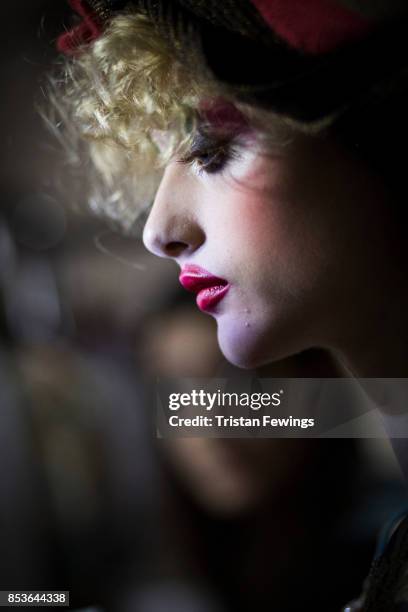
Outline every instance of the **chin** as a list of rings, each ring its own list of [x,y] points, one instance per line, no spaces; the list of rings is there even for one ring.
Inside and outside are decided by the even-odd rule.
[[[271,330],[269,326],[258,330],[255,325],[248,328],[236,324],[236,320],[232,323],[225,321],[218,321],[217,334],[219,347],[224,356],[230,363],[239,368],[244,369],[254,369],[290,357],[304,349],[292,338],[290,333],[285,333],[283,325],[277,332],[275,324]],[[285,332],[290,332],[287,328]]]
[[[219,347],[225,358],[233,365],[242,369],[254,369],[271,361],[274,359],[261,354],[260,347],[254,334],[245,333],[247,334],[232,333],[231,330],[227,330],[222,326],[219,325],[217,334]]]
[[[233,365],[241,369],[251,370],[261,366],[261,364],[249,356],[245,354],[239,354],[236,352],[226,349],[220,344],[221,353],[222,352],[226,360]]]

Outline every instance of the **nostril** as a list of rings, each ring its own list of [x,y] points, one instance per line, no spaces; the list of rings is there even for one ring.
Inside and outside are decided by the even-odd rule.
[[[168,243],[167,243],[165,247],[165,251],[167,256],[172,257],[176,257],[182,253],[188,246],[189,245],[184,242],[178,241],[172,241]]]

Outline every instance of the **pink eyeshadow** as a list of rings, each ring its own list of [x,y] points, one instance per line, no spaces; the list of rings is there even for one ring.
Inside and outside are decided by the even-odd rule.
[[[249,130],[250,128],[247,118],[237,109],[235,105],[222,98],[216,98],[214,99],[207,99],[202,101],[199,106],[200,117],[213,128],[235,133]]]

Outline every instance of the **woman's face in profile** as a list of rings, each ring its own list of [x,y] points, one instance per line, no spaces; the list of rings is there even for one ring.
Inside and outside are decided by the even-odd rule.
[[[144,241],[147,248],[159,256],[172,258],[180,265],[182,285],[196,293],[198,306],[216,319],[219,345],[228,361],[242,367],[255,367],[314,346],[337,346],[346,341],[357,317],[364,316],[364,304],[369,286],[374,285],[376,276],[372,269],[374,245],[380,245],[382,224],[375,211],[379,196],[375,185],[362,166],[341,152],[327,140],[300,136],[285,146],[267,151],[256,134],[248,131],[234,143],[234,151],[224,151],[225,159],[211,160],[208,154],[188,161],[172,161],[166,168],[144,231]]]

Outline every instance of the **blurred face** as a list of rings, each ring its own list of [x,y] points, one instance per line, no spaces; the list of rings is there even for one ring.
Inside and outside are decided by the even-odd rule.
[[[244,439],[181,438],[162,440],[161,446],[165,451],[170,462],[196,499],[200,503],[210,512],[221,515],[236,515],[259,507],[269,495],[282,501],[282,496],[284,489],[292,484],[295,488],[299,483],[298,474],[300,469],[304,470],[308,461],[313,458],[314,445],[304,444],[304,440],[278,439]]]
[[[368,284],[376,281],[372,269],[374,244],[379,244],[381,223],[366,223],[373,216],[378,192],[362,167],[339,151],[330,142],[300,135],[286,145],[272,146],[259,134],[243,123],[220,136],[218,128],[211,135],[211,128],[186,159],[172,161],[166,169],[144,232],[144,241],[147,248],[159,256],[173,258],[180,267],[182,285],[195,293],[198,307],[216,319],[220,347],[228,361],[242,367],[255,367],[314,346],[334,346],[349,335],[358,307],[366,298]]]

